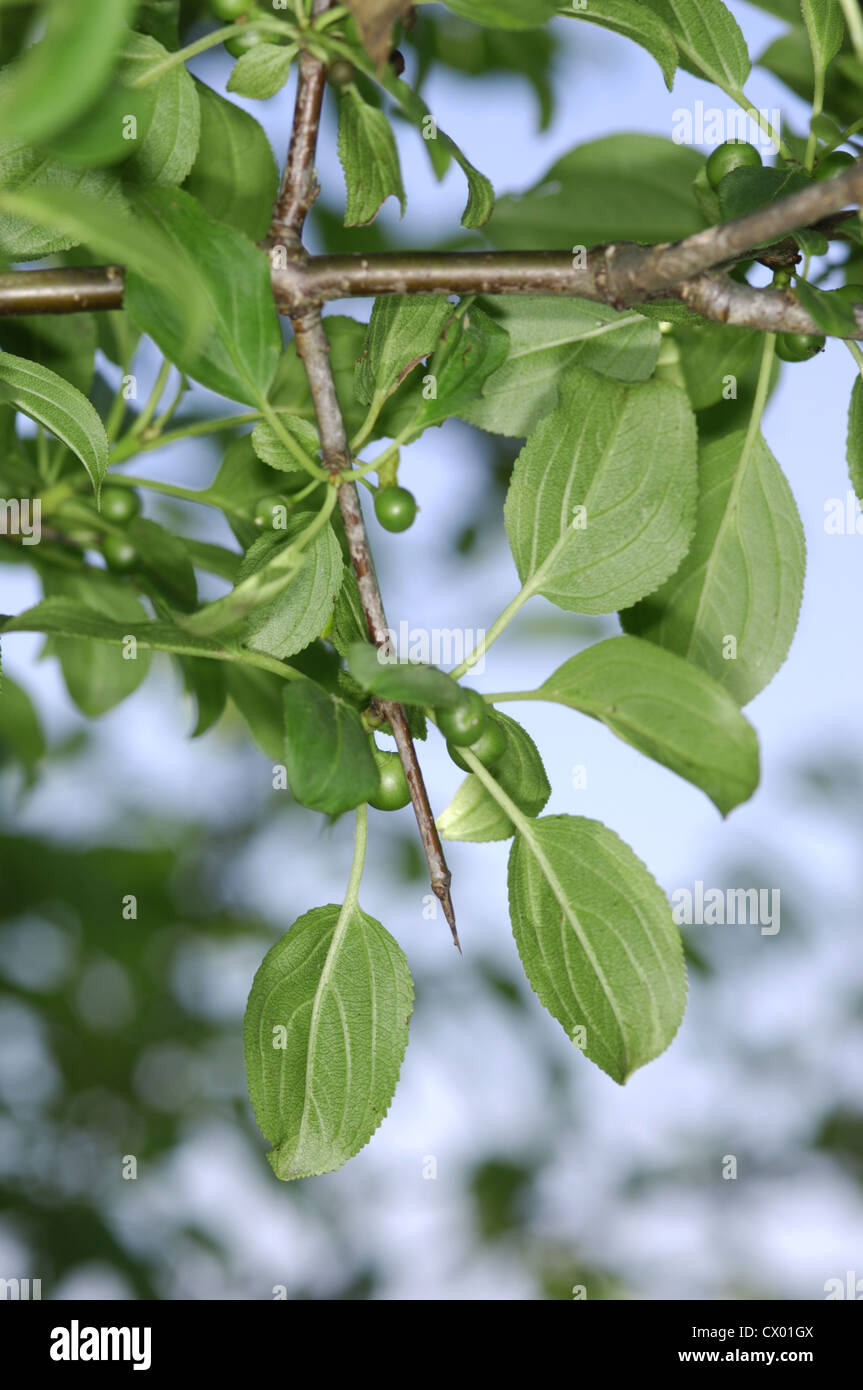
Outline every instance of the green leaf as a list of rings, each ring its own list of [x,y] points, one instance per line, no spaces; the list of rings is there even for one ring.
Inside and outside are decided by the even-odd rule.
[[[441,179],[453,157],[464,172],[468,185],[468,202],[461,218],[462,225],[471,229],[479,228],[487,222],[495,206],[495,195],[491,183],[469,160],[454,140],[438,127],[436,120],[420,96],[404,82],[396,77],[390,68],[384,68],[379,79],[389,93],[398,103],[406,118],[418,127],[423,135],[424,143],[437,177]]]
[[[841,49],[844,37],[845,27],[842,11],[838,0],[801,0],[801,8],[808,35],[815,68],[817,72],[823,73],[832,59]]]
[[[126,584],[110,575],[93,572],[73,572],[50,569],[43,576],[46,598],[43,609],[60,602],[63,608],[71,608],[82,636],[89,611],[108,620],[120,632],[113,643],[88,643],[75,638],[56,635],[51,648],[59,660],[69,695],[80,710],[91,719],[102,715],[132,694],[147,676],[150,665],[150,652],[139,650],[134,660],[124,658],[124,638],[133,631],[129,625],[142,624],[147,616],[143,606]],[[14,623],[8,625],[8,630],[23,630]],[[35,609],[28,616],[34,620]]]
[[[680,351],[679,365],[693,409],[701,410],[722,400],[730,377],[737,383],[751,363],[762,335],[758,331],[718,325],[710,325],[691,329],[679,328],[674,331],[674,340]]]
[[[224,668],[227,693],[249,729],[258,745],[274,765],[281,765],[284,753],[284,714],[283,699],[284,681],[272,673],[229,662]]]
[[[126,22],[134,6],[134,0],[64,0],[50,6],[45,37],[26,51],[8,73],[0,94],[0,125],[5,137],[34,143],[45,140],[75,120],[97,98],[109,79]]]
[[[676,241],[700,230],[706,225],[691,185],[704,161],[697,150],[651,135],[626,134],[611,136],[576,147],[554,163],[536,185],[525,194],[500,198],[486,232],[493,245],[503,249],[523,250],[526,245],[541,249],[594,245],[605,241],[630,240],[646,243]]]
[[[658,327],[637,312],[619,312],[607,306],[577,299],[499,297],[481,300],[509,336],[509,352],[505,363],[483,383],[481,396],[457,413],[470,423],[495,433],[523,437],[558,404],[558,384],[571,366],[578,363],[613,378],[632,381],[649,379],[655,369],[661,337]]]
[[[109,610],[92,602],[91,590],[88,586],[87,600],[52,597],[14,617],[0,616],[0,632],[26,631],[41,632],[52,637],[90,639],[120,647],[128,637],[133,637],[143,652],[158,651],[195,657],[204,657],[229,662],[243,659],[243,652],[235,646],[188,633],[167,621],[140,621],[146,614],[139,604],[132,619],[130,606],[126,604],[129,620],[124,619],[121,607],[116,605]],[[104,576],[104,586],[117,585],[124,596],[134,598],[129,589],[111,576]],[[91,571],[81,576],[90,586],[97,581],[92,577],[102,572]],[[106,597],[114,598],[104,587],[102,592]],[[264,664],[268,659],[260,655],[258,660]],[[136,663],[131,660],[123,664],[134,667]],[[68,578],[66,571],[55,572]],[[272,662],[277,671],[280,663]],[[111,615],[120,612],[120,619]]]
[[[45,427],[68,447],[84,464],[98,498],[108,462],[108,441],[102,421],[88,399],[78,390],[48,368],[3,351],[0,355],[0,402],[10,405]]]
[[[143,32],[151,35],[171,51],[176,51],[179,46],[178,26],[180,10],[180,0],[139,0],[136,28]]]
[[[189,277],[187,257],[177,259],[164,239],[129,214],[127,204],[118,191],[101,196],[91,179],[98,171],[73,171],[75,177],[69,184],[47,181],[44,187],[29,186],[13,192],[0,191],[0,210],[5,209],[9,216],[0,220],[0,249],[12,259],[22,259],[24,254],[9,251],[7,239],[24,234],[33,239],[32,223],[41,229],[42,249],[31,254],[46,255],[45,247],[59,249],[85,242],[95,254],[155,279],[163,279],[166,285],[182,283],[182,276]]]
[[[539,998],[581,1050],[617,1082],[623,1084],[635,1070],[667,1049],[678,1028],[685,1008],[686,981],[681,940],[664,894],[633,851],[601,823],[578,817],[554,816],[527,823],[516,834],[509,860],[510,910],[517,947],[529,982]]]
[[[569,706],[604,723],[617,736],[705,791],[724,815],[753,794],[759,777],[757,737],[730,694],[706,673],[672,653],[635,637],[621,636],[596,643],[564,663],[536,692],[537,697]]]
[[[50,315],[10,316],[0,319],[0,346],[2,350],[38,363],[59,375],[70,385],[86,395],[92,387],[97,336],[96,315],[77,313],[71,316]]]
[[[189,612],[197,606],[197,586],[192,562],[182,539],[155,522],[140,517],[134,519],[125,529],[129,539],[138,551],[144,577],[154,585],[157,596],[168,602],[170,606]]]
[[[25,786],[31,786],[35,779],[35,771],[45,752],[45,741],[38,715],[27,693],[6,674],[1,674],[0,679],[0,770],[10,762],[17,762],[22,768]]]
[[[176,63],[144,90],[152,93],[153,106],[149,120],[124,173],[143,185],[173,186],[183,182],[195,162],[201,130],[201,115],[196,84],[184,65]],[[119,68],[121,79],[129,86],[167,56],[167,50],[153,38],[143,34],[129,33],[124,40]]]
[[[798,280],[795,285],[795,293],[801,305],[811,316],[824,334],[853,336],[858,330],[857,321],[852,307],[837,295],[822,290],[802,280]]]
[[[354,903],[316,908],[304,914],[266,955],[254,979],[244,1019],[244,1049],[249,1090],[259,1128],[273,1148],[269,1158],[276,1176],[285,1181],[335,1171],[369,1141],[391,1104],[407,1042],[414,993],[408,965],[398,945],[381,924]]]
[[[397,198],[404,216],[406,198],[401,175],[398,151],[389,122],[382,111],[366,103],[355,85],[351,84],[340,94],[338,152],[344,172],[347,192],[344,226],[358,226],[370,223],[389,196]]]
[[[863,379],[859,375],[855,380],[852,390],[849,411],[846,455],[850,478],[857,498],[863,501]]]
[[[811,180],[801,171],[777,167],[744,167],[733,170],[720,181],[718,192],[722,219],[728,221],[743,217],[778,199],[806,189],[811,186]]]
[[[668,90],[672,88],[678,60],[678,51],[674,37],[667,24],[638,0],[590,0],[590,5],[582,8],[561,6],[561,12],[576,18],[587,20],[629,38],[641,46],[655,58],[661,68]]]
[[[682,656],[709,672],[744,705],[768,684],[785,659],[797,624],[805,570],[805,543],[799,515],[785,477],[761,435],[739,430],[708,442],[701,450],[699,462],[699,497],[695,536],[684,562],[663,587],[620,617],[624,628]]]
[[[446,0],[447,8],[460,17],[480,24],[507,29],[529,29],[544,23],[553,17],[560,7],[559,0]]]
[[[505,749],[492,774],[499,786],[524,814],[531,818],[537,817],[548,801],[551,790],[540,755],[532,739],[516,721],[494,709],[490,714],[505,735]],[[515,833],[515,827],[507,814],[488,791],[478,776],[470,774],[462,783],[453,800],[436,821],[442,839],[475,842],[481,842],[507,839]]]
[[[166,357],[191,377],[228,398],[256,406],[265,400],[281,354],[282,340],[270,287],[270,269],[267,255],[241,233],[209,216],[192,197],[180,190],[151,189],[137,201],[144,227],[161,240],[170,256],[186,265],[186,280],[177,282],[170,292],[164,283],[146,280],[135,271],[128,276],[125,304],[133,323],[153,338]],[[186,283],[191,283],[192,314],[201,296],[209,317],[201,332],[190,333]]]
[[[288,79],[291,64],[298,51],[294,45],[283,46],[267,42],[261,42],[240,56],[233,69],[227,84],[227,90],[247,99],[267,100],[279,92]]]
[[[0,143],[0,254],[11,261],[35,260],[76,245],[84,238],[79,229],[63,223],[56,213],[70,195],[90,199],[99,206],[104,218],[121,217],[126,205],[116,175],[111,171],[70,167],[19,141],[2,139]]]
[[[278,188],[278,170],[269,141],[261,125],[241,108],[226,100],[202,83],[195,83],[200,102],[201,134],[195,163],[185,185],[186,191],[199,202],[210,215],[245,233],[254,241],[262,240],[268,231],[271,212]],[[259,50],[254,48],[246,57]]]
[[[308,481],[308,475],[298,470],[296,458],[269,422],[263,420],[252,431],[251,440],[256,456],[272,468],[302,478],[304,482]],[[280,422],[284,429],[293,436],[312,458],[316,456],[321,448],[317,431],[309,421],[298,415],[280,414]]]
[[[361,357],[356,364],[356,391],[359,399],[368,404],[374,399],[383,400],[394,392],[411,370],[434,351],[438,344],[445,325],[452,313],[452,307],[443,296],[434,295],[380,297],[375,300]]]
[[[483,310],[474,305],[463,314],[452,316],[442,332],[438,345],[428,365],[421,401],[412,423],[417,431],[442,422],[453,415],[462,414],[477,400],[487,379],[503,365],[509,350],[508,334]]]
[[[284,693],[285,735],[285,763],[288,781],[295,798],[301,805],[336,816],[361,804],[374,794],[379,782],[379,775],[370,747],[369,739],[356,709],[310,680],[301,680],[286,686]]]
[[[521,581],[531,594],[541,593],[562,608],[593,615],[612,611],[648,594],[677,568],[688,549],[693,527],[697,483],[695,421],[683,391],[661,380],[625,386],[576,366],[561,385],[561,405],[538,425],[517,458],[505,506],[506,529]]]
[[[668,25],[680,49],[681,65],[697,75],[703,76],[726,91],[742,91],[750,72],[751,64],[745,39],[736,20],[722,0],[644,0],[645,4]]]
[[[246,620],[244,642],[249,648],[283,659],[301,651],[319,636],[332,616],[335,600],[342,583],[344,565],[341,549],[332,528],[328,526],[316,535],[305,551],[306,560],[296,577],[272,602],[256,607]],[[237,577],[238,584],[260,569],[272,556],[274,549],[295,538],[307,523],[300,516],[292,520],[281,538],[278,533],[262,536],[247,553]]]
[[[365,690],[381,699],[435,708],[452,707],[458,704],[462,697],[461,689],[456,681],[444,672],[433,666],[387,658],[384,653],[367,643],[356,643],[349,648],[347,655],[348,666],[353,676]]]

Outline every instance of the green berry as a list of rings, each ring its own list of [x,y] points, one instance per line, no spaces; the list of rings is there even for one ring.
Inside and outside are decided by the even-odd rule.
[[[264,529],[277,530],[285,530],[289,502],[283,496],[272,495],[260,498],[255,506],[254,519],[255,525]]]
[[[762,167],[762,157],[754,146],[745,141],[729,140],[720,145],[712,152],[707,161],[706,168],[708,180],[713,188],[717,189],[722,179],[735,169],[745,167]]]
[[[469,747],[469,751],[486,767],[491,769],[499,762],[505,750],[506,740],[500,725],[490,718],[479,738]],[[471,770],[465,761],[458,746],[448,741],[447,748],[450,756],[455,763],[465,771]]]
[[[776,345],[777,356],[783,361],[791,363],[803,362],[811,358],[824,348],[826,340],[824,336],[812,334],[783,333],[778,335]]]
[[[398,753],[380,750],[376,748],[374,754],[379,773],[379,782],[377,790],[369,799],[369,805],[383,811],[395,811],[407,805],[410,800],[410,792],[405,774]]]
[[[331,84],[338,87],[350,85],[356,79],[356,70],[354,66],[349,60],[342,58],[336,58],[329,66],[327,70],[327,78]]]
[[[462,693],[463,698],[457,705],[450,707],[441,707],[434,712],[440,731],[449,743],[458,746],[469,746],[478,740],[488,723],[488,711],[486,703],[481,695],[473,689],[464,689]]]
[[[853,155],[844,151],[833,151],[818,162],[813,175],[816,181],[822,181],[842,173],[857,163]]]
[[[247,13],[252,7],[250,0],[211,0],[212,10],[214,17],[228,23],[237,20]]]
[[[250,26],[248,30],[241,32],[230,38],[225,40],[225,48],[232,57],[239,58],[266,40],[265,36]]]
[[[378,521],[389,532],[402,532],[411,526],[415,518],[417,510],[416,500],[411,492],[404,488],[396,486],[379,489],[375,495],[375,510]]]
[[[124,537],[109,534],[104,538],[102,550],[108,568],[117,574],[126,574],[137,568],[139,561],[139,553],[135,546]]]
[[[129,488],[109,485],[103,488],[101,495],[101,515],[108,521],[120,524],[124,524],[130,521],[139,514],[141,507],[140,499],[135,491]]]

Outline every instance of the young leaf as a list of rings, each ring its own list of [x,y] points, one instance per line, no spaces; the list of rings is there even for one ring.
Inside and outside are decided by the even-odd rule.
[[[494,709],[490,714],[504,734],[506,741],[505,750],[491,773],[499,786],[524,814],[532,819],[539,815],[549,798],[551,790],[541,757],[532,739],[516,721]],[[479,777],[469,773],[459,788],[453,800],[436,821],[442,839],[479,842],[507,839],[515,833],[515,827],[507,814],[487,790]]]
[[[355,18],[363,45],[378,67],[382,67],[386,61],[392,46],[391,40],[393,27],[397,20],[408,14],[414,0],[347,0],[349,8]]]
[[[486,312],[472,305],[465,313],[452,316],[444,328],[437,347],[429,363],[420,405],[411,423],[418,432],[464,411],[476,400],[489,376],[503,365],[509,349],[508,334]]]
[[[673,35],[667,24],[638,0],[590,0],[590,4],[583,7],[566,8],[562,12],[594,23],[629,38],[640,45],[655,58],[661,68],[668,90],[672,89],[678,58],[677,46]]]
[[[844,19],[838,0],[801,0],[801,7],[810,43],[814,66],[817,73],[823,75],[828,65],[842,47],[844,35]]]
[[[374,398],[382,401],[394,392],[411,370],[435,350],[445,325],[452,313],[452,307],[443,296],[431,295],[381,297],[375,300],[361,357],[357,362],[355,383],[358,397],[367,404]]]
[[[370,749],[369,739],[356,709],[310,680],[301,680],[286,686],[284,693],[285,737],[285,762],[288,781],[295,798],[301,805],[336,816],[367,801],[378,788],[379,773]]]
[[[271,98],[283,87],[289,76],[290,67],[298,49],[293,45],[283,46],[273,43],[261,42],[241,55],[235,65],[227,84],[227,90],[247,99],[265,100]]]
[[[569,368],[577,363],[616,379],[632,381],[649,379],[656,365],[661,338],[659,327],[637,312],[619,312],[607,306],[578,299],[492,297],[481,301],[509,336],[509,352],[505,362],[483,384],[481,396],[458,412],[464,420],[494,433],[523,437],[558,404],[558,385]]]
[[[150,281],[133,271],[128,278],[124,303],[133,322],[156,341],[166,357],[192,378],[227,397],[253,406],[263,402],[276,371],[283,344],[270,287],[269,261],[265,253],[240,232],[210,217],[192,197],[180,190],[151,189],[139,197],[138,205],[144,227],[162,242],[171,258],[185,263],[185,279],[176,282],[170,292],[163,281]],[[190,292],[193,317],[201,299],[207,310],[207,323],[190,333]]]
[[[517,459],[505,505],[506,529],[521,581],[531,594],[540,593],[562,608],[587,614],[604,614],[644,596],[675,571],[689,547],[694,521],[697,480],[695,422],[684,393],[670,383],[655,381],[625,386],[576,366],[561,385],[561,405],[535,428]]]
[[[741,92],[748,78],[751,66],[746,42],[737,22],[722,0],[643,0],[647,7],[665,21],[677,42],[681,55],[681,65],[697,75],[705,77],[725,91]]]
[[[365,914],[356,902],[315,908],[303,915],[266,955],[253,981],[244,1021],[244,1051],[250,1096],[260,1130],[274,1149],[268,1156],[276,1176],[283,1180],[314,1176],[337,1169],[365,1145],[380,1124],[391,1104],[407,1042],[414,993],[407,963],[397,943],[377,920]]]
[[[516,942],[528,980],[539,998],[582,1052],[622,1085],[635,1070],[666,1050],[678,1029],[685,1008],[686,981],[681,940],[664,894],[634,852],[600,822],[569,816],[554,816],[523,824],[515,836],[509,860],[510,909]]]
[[[397,198],[404,216],[406,200],[401,174],[397,147],[389,122],[382,111],[366,103],[355,85],[351,84],[340,94],[338,152],[344,173],[347,191],[347,202],[344,221],[346,226],[358,226],[370,223],[389,196]]]
[[[710,441],[701,449],[699,464],[699,497],[695,536],[683,564],[662,587],[620,617],[626,632],[642,636],[696,663],[727,688],[741,705],[747,703],[770,681],[786,657],[797,624],[805,569],[805,545],[801,521],[785,477],[761,435],[740,430]]]
[[[849,410],[847,444],[847,458],[850,478],[857,498],[863,501],[863,379],[859,375],[855,380],[852,390]]]
[[[250,649],[265,652],[282,660],[302,650],[318,637],[331,618],[336,597],[342,584],[344,564],[340,547],[332,528],[327,526],[315,536],[305,552],[306,560],[296,577],[272,602],[256,607],[246,620],[244,642]],[[238,583],[260,569],[271,557],[274,549],[296,537],[307,523],[302,516],[292,520],[285,532],[262,536],[251,548],[245,557],[237,577]]]
[[[183,64],[175,64],[143,91],[152,93],[152,110],[145,130],[134,145],[134,154],[125,167],[125,174],[143,185],[173,186],[182,183],[191,169],[197,153],[201,127],[201,116],[196,83]],[[120,55],[119,74],[124,83],[130,85],[167,56],[165,48],[153,38],[143,34],[127,33]]]
[[[10,71],[0,96],[0,125],[5,137],[34,143],[44,141],[82,114],[108,82],[125,25],[134,7],[134,0],[63,0],[62,4],[51,4],[44,39],[27,50]]]
[[[123,640],[132,629],[129,624],[136,625],[146,621],[146,612],[138,599],[122,581],[98,572],[72,572],[51,568],[43,576],[47,603],[43,607],[58,600],[75,609],[84,621],[89,610],[101,616],[122,630],[113,644],[83,642],[74,637],[55,636],[52,649],[58,657],[69,694],[76,705],[87,717],[96,718],[120,703],[135,691],[149,673],[150,652],[140,650],[134,659],[124,659]]]
[[[298,470],[296,458],[268,421],[262,421],[252,431],[251,440],[256,456],[271,467],[283,472],[295,474],[307,482],[307,474]],[[280,422],[284,429],[292,435],[312,458],[320,451],[320,443],[317,431],[311,423],[299,415],[280,414]]]
[[[200,104],[201,131],[196,160],[185,185],[186,191],[199,202],[210,215],[245,233],[254,241],[262,240],[268,230],[271,211],[278,187],[278,170],[269,141],[261,125],[249,114],[202,83],[195,83]],[[260,49],[254,48],[246,56],[251,56]]]
[[[347,652],[348,667],[359,684],[371,694],[385,700],[436,708],[456,706],[462,698],[461,688],[450,676],[435,667],[412,662],[382,659],[378,651],[368,643],[355,643]]]
[[[0,355],[0,402],[10,405],[45,427],[68,447],[84,464],[98,498],[108,462],[108,441],[102,421],[88,399],[78,390],[48,368],[3,351]]]
[[[536,692],[538,698],[558,702],[598,719],[623,740],[704,790],[724,815],[753,794],[759,777],[757,737],[732,696],[706,673],[672,653],[635,637],[622,636],[595,643],[563,664]]]

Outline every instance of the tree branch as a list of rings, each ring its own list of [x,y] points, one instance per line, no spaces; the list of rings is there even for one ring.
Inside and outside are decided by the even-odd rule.
[[[351,465],[349,447],[329,356],[330,349],[318,300],[289,308],[298,353],[306,371],[319,428],[323,461],[338,489],[338,502],[370,639],[378,649],[389,647],[387,623],[356,484],[340,477]],[[325,78],[325,66],[305,52],[301,60],[291,140],[283,179],[270,230],[270,247],[283,246],[290,266],[301,267],[307,258],[302,243],[303,225],[318,191],[314,163]],[[440,900],[456,946],[460,948],[450,890],[450,876],[403,706],[387,701],[376,701],[376,710],[389,722],[403,765],[435,896]],[[315,0],[313,14],[329,9],[329,0]]]

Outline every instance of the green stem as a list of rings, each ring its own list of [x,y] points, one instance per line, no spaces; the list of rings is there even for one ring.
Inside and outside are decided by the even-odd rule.
[[[805,157],[805,169],[810,172],[813,168],[817,142],[816,134],[811,123],[822,114],[824,97],[825,81],[825,73],[823,68],[816,67],[812,110],[810,120],[810,128]],[[816,56],[813,52],[813,63]]]
[[[844,342],[856,363],[862,379],[863,377],[863,352],[857,343],[852,340],[844,340]]]
[[[141,74],[128,85],[134,89],[144,88],[160,78],[165,72],[180,64],[185,64],[188,60],[236,35],[254,30],[297,37],[296,31],[285,23],[262,16],[246,22],[224,26],[213,31],[185,47],[168,55]]]
[[[356,808],[354,848],[352,865],[343,903],[335,933],[337,936],[342,920],[356,907],[364,867],[367,843],[367,806],[362,804]]]
[[[180,405],[189,385],[188,379],[181,373],[177,390],[173,399],[163,413],[158,417],[153,426],[153,434],[157,436],[161,434],[167,424],[173,417]]]
[[[850,37],[858,59],[863,63],[863,17],[858,6],[857,0],[839,0],[846,20]]]
[[[792,157],[789,147],[784,143],[767,118],[748,98],[743,91],[725,87],[721,89],[754,120],[762,131],[766,134],[780,154],[787,159]]]
[[[184,426],[153,439],[143,440],[127,436],[116,444],[111,454],[110,465],[118,464],[139,453],[163,447],[182,439],[219,432],[236,426],[259,421],[261,417],[261,412],[255,411],[212,420],[208,419]]]
[[[143,434],[150,425],[168,382],[173,365],[168,360],[164,359],[150,394],[141,412],[132,426],[129,434],[136,438]]]
[[[477,776],[486,789],[513,823],[517,830],[530,836],[533,823],[533,819],[526,816],[511,798],[503,790],[490,772],[468,747],[459,750],[473,774]]]

